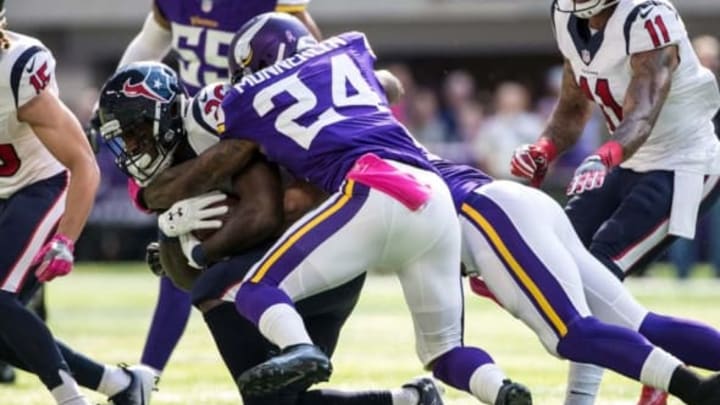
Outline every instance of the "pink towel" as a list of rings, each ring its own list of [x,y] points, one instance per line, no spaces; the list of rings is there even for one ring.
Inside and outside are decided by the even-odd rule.
[[[432,191],[428,185],[420,183],[412,174],[403,172],[383,160],[375,154],[369,153],[360,157],[347,175],[347,179],[353,180],[389,195],[403,204],[412,211],[416,211],[422,208],[430,198]]]
[[[138,199],[139,197],[139,193],[142,188],[138,185],[134,179],[130,178],[128,180],[127,187],[130,198],[136,208],[141,211],[145,213],[151,213],[152,211],[142,206]]]

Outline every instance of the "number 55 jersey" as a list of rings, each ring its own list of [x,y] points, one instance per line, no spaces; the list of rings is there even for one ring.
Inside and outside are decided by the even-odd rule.
[[[236,31],[252,18],[259,14],[271,11],[278,11],[292,13],[304,10],[310,0],[154,0],[156,10],[171,24],[172,40],[172,48],[176,51],[179,61],[179,75],[186,91],[193,97],[203,86],[219,81],[228,79],[228,67],[227,63],[229,44]]]
[[[606,117],[608,127],[612,133],[623,119],[622,106],[631,80],[632,70],[630,61],[631,55],[669,46],[677,46],[680,62],[672,76],[671,89],[649,138],[621,167],[643,172],[653,170],[685,170],[696,173],[720,173],[720,146],[714,134],[712,119],[720,107],[720,94],[717,83],[712,73],[701,66],[693,50],[684,25],[679,15],[671,3],[665,0],[621,0],[603,30],[591,32],[587,20],[580,19],[569,13],[558,12],[553,5],[552,17],[556,40],[563,55],[572,65],[576,81],[587,96],[597,103]]]
[[[3,79],[0,84],[0,199],[6,199],[22,188],[38,181],[46,179],[61,172],[64,168],[43,145],[28,124],[17,120],[18,109],[30,102],[42,91],[50,91],[57,94],[58,89],[55,77],[55,60],[49,50],[39,41],[31,37],[12,32],[6,31],[11,44],[9,49],[0,51],[0,74]]]
[[[392,116],[382,87],[375,75],[374,68],[375,57],[362,33],[352,32],[327,39],[259,71],[243,77],[231,90],[221,104],[225,122],[219,125],[220,136],[248,139],[260,145],[269,158],[289,170],[295,177],[307,180],[331,193],[338,190],[347,173],[360,156],[372,153],[384,159],[393,160],[435,172],[404,127]]]

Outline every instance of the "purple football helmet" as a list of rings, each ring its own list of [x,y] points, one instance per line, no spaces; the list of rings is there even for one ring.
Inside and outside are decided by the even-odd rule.
[[[242,76],[251,74],[276,63],[295,54],[299,51],[317,43],[312,35],[300,20],[286,13],[274,12],[269,12],[258,15],[243,25],[235,35],[230,45],[229,60],[230,75],[233,83],[237,82]]]

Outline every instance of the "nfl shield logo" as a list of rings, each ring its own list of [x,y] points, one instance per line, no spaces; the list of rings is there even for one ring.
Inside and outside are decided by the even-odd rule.
[[[589,51],[585,49],[581,51],[581,57],[584,63],[588,64],[591,60],[591,55]]]
[[[213,6],[213,0],[201,0],[201,10],[206,13],[208,13],[212,10]]]

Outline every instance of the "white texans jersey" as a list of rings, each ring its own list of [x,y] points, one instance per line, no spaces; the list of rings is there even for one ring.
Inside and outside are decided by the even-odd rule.
[[[223,99],[231,87],[229,84],[221,83],[214,83],[204,87],[187,103],[184,115],[184,123],[187,134],[188,143],[195,154],[199,154],[220,141],[217,131],[217,126],[222,120],[222,112],[220,108]]]
[[[0,198],[5,199],[24,187],[36,182],[51,177],[65,169],[43,145],[28,124],[18,121],[17,114],[18,109],[30,101],[42,91],[50,91],[57,94],[58,89],[55,77],[55,60],[50,51],[39,41],[33,38],[13,32],[5,31],[10,41],[10,49],[0,51],[0,76],[5,78],[0,83]]]
[[[720,107],[720,91],[712,73],[701,66],[693,50],[684,25],[673,5],[668,0],[621,0],[603,30],[594,32],[589,29],[587,20],[580,19],[569,13],[558,12],[553,6],[553,22],[556,39],[562,53],[572,66],[576,81],[588,97],[600,106],[606,118],[611,134],[623,119],[623,104],[632,74],[630,62],[631,55],[668,46],[678,46],[680,62],[673,74],[671,88],[657,121],[649,137],[636,153],[623,163],[622,167],[642,172],[652,170],[684,170],[699,173],[718,171],[712,167],[720,161],[720,145],[714,133],[712,118]]]

